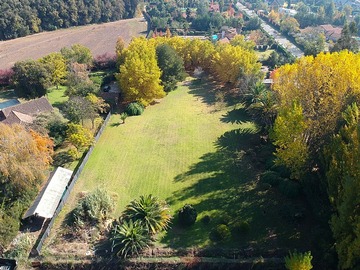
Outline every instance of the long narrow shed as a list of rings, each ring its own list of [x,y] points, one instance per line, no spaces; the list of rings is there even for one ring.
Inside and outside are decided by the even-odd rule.
[[[52,218],[66,188],[71,178],[73,171],[60,167],[58,167],[55,172],[49,180],[47,184],[40,193],[35,200],[33,204],[25,214],[23,217],[25,219],[32,216],[40,217],[45,218]]]

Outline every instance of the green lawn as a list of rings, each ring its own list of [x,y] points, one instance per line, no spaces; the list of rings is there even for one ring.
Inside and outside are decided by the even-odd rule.
[[[219,110],[214,100],[214,89],[211,83],[193,81],[190,86],[182,86],[172,92],[158,104],[148,107],[142,116],[130,117],[126,120],[126,124],[119,124],[120,120],[119,115],[113,115],[104,132],[97,144],[76,185],[68,204],[64,210],[62,216],[74,206],[79,192],[90,191],[99,186],[117,194],[117,206],[115,216],[119,215],[127,203],[143,194],[152,194],[166,200],[174,213],[186,203],[193,204],[198,212],[198,220],[194,226],[186,230],[176,227],[176,217],[171,228],[160,240],[159,244],[176,248],[195,246],[203,247],[211,244],[209,240],[209,232],[223,219],[229,219],[230,228],[237,221],[249,221],[251,231],[246,235],[235,234],[231,240],[220,245],[227,247],[239,247],[251,245],[267,249],[278,247],[300,247],[303,235],[309,229],[306,221],[301,228],[281,217],[287,205],[296,205],[274,190],[268,190],[258,183],[258,174],[263,166],[259,161],[256,154],[260,155],[269,150],[260,144],[256,125],[250,121],[243,105],[231,106]],[[206,214],[212,218],[209,224],[204,224],[201,220]]]
[[[274,53],[274,50],[270,49],[269,49],[265,51],[255,51],[255,52],[258,57],[259,61],[263,61],[267,60],[270,56],[273,51]]]
[[[59,86],[58,89],[56,87],[52,87],[48,89],[47,97],[49,101],[53,106],[58,108],[62,106],[68,99],[68,96],[64,95],[66,88],[65,86]]]

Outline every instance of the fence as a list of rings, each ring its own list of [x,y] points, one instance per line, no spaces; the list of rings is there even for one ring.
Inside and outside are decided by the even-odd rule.
[[[53,216],[50,221],[51,222],[46,223],[42,230],[41,237],[37,241],[34,246],[32,251],[32,255],[39,255],[45,240],[48,236],[54,223],[56,218],[61,211],[67,200],[76,182],[91,154],[94,148],[93,144],[86,153],[82,160],[81,164],[76,168],[76,172],[72,176],[70,182],[65,191],[55,211]],[[109,112],[103,123],[101,127],[98,131],[95,137],[95,142],[97,142],[106,126],[111,116],[111,112]]]

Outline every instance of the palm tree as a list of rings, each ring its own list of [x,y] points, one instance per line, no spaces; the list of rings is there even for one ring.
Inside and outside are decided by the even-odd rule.
[[[273,91],[268,90],[262,83],[258,83],[253,88],[250,94],[251,99],[251,103],[247,109],[250,114],[259,122],[267,128],[269,128],[273,123],[276,117],[277,113],[277,102],[276,97]]]
[[[134,200],[128,205],[123,213],[123,219],[127,220],[137,221],[144,226],[150,234],[156,234],[156,233],[166,229],[169,227],[171,216],[169,212],[169,208],[165,201],[161,201],[155,197],[151,195],[145,196],[140,196],[139,200]]]
[[[112,232],[111,243],[111,252],[115,253],[119,257],[125,258],[129,255],[136,254],[138,255],[143,249],[149,247],[151,240],[147,230],[138,222],[134,222],[131,220],[127,221],[122,221],[122,223],[115,226]]]

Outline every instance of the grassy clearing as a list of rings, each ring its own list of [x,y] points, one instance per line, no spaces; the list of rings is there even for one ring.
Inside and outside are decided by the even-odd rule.
[[[196,246],[201,247],[212,245],[209,239],[209,232],[224,219],[229,219],[230,228],[238,221],[249,221],[250,231],[245,235],[234,233],[232,239],[219,245],[223,247],[242,247],[251,245],[257,248],[301,248],[306,242],[302,240],[309,229],[308,222],[304,222],[300,228],[284,217],[284,205],[295,204],[273,190],[264,187],[258,183],[258,175],[264,165],[257,159],[257,154],[265,156],[270,150],[260,144],[257,126],[248,117],[243,105],[227,107],[220,110],[214,101],[214,84],[194,81],[188,86],[183,86],[171,93],[158,104],[147,108],[142,116],[127,118],[126,124],[122,124],[119,115],[113,115],[108,125],[96,146],[70,198],[68,206],[62,213],[62,217],[75,206],[77,194],[84,191],[91,191],[100,186],[118,194],[117,205],[115,216],[119,215],[127,203],[143,194],[152,194],[166,200],[174,213],[186,203],[193,204],[198,212],[198,220],[194,226],[185,230],[176,226],[176,216],[172,227],[157,244],[174,248]],[[201,220],[206,214],[211,217],[210,224],[205,224]]]
[[[256,55],[257,55],[260,62],[263,61],[267,60],[270,56],[273,51],[274,53],[274,50],[270,49],[269,50],[263,51],[256,51]]]
[[[66,86],[60,86],[59,85],[58,90],[55,86],[48,89],[47,97],[52,106],[59,108],[68,100],[68,96],[65,95]]]

